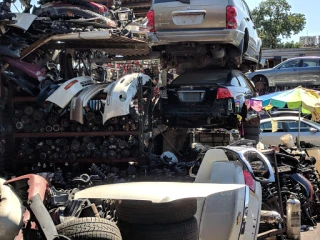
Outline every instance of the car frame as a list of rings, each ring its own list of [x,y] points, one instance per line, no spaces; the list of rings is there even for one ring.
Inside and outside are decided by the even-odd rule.
[[[302,86],[320,86],[320,56],[306,56],[304,57],[298,57],[289,59],[283,62],[272,68],[268,69],[263,69],[252,72],[246,73],[247,77],[253,81],[259,93],[263,94],[268,92],[273,88],[284,88]],[[310,66],[310,64],[315,64],[315,66]]]
[[[260,122],[260,127],[261,131],[260,136],[260,142],[266,145],[270,144],[271,145],[280,144],[281,142],[280,137],[286,134],[291,134],[294,138],[298,136],[298,125],[299,118],[298,116],[284,116],[280,117],[273,117],[272,120],[277,121],[278,123],[278,129],[279,127],[279,121],[281,124],[282,130],[278,132],[271,132],[271,128],[267,130],[263,130],[266,128],[262,124],[270,123],[270,127],[271,125],[271,118],[262,119]],[[303,141],[311,143],[315,145],[320,145],[320,124],[314,122],[308,119],[300,117],[300,141]],[[297,125],[295,128],[291,128],[288,126],[288,122],[295,122]],[[296,129],[297,131],[290,131],[292,129]]]
[[[148,41],[153,51],[160,51],[168,53],[162,56],[167,63],[173,57],[175,61],[183,63],[193,58],[197,57],[203,66],[207,60],[206,55],[210,54],[210,60],[219,59],[224,59],[224,62],[230,63],[234,66],[239,66],[243,63],[247,66],[255,66],[261,61],[261,52],[262,42],[257,33],[249,8],[244,0],[228,0],[220,1],[203,0],[199,1],[193,0],[186,1],[182,0],[173,1],[167,0],[153,0],[151,8],[147,15],[148,21],[147,26],[150,32],[148,36]]]

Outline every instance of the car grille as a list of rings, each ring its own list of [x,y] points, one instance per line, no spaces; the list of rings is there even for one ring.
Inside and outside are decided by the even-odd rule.
[[[202,102],[204,98],[205,94],[205,91],[178,91],[178,96],[180,101],[183,102]]]

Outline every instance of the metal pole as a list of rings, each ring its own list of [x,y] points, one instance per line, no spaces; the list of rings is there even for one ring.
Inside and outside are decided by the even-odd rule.
[[[298,149],[300,150],[300,130],[301,116],[301,106],[299,109],[299,117],[298,126],[298,130],[297,145]]]
[[[276,186],[278,194],[278,201],[280,209],[280,214],[282,218],[283,220],[284,218],[284,210],[282,198],[281,188],[279,174],[278,170],[278,166],[276,152],[273,148],[273,150],[274,162],[274,166],[276,181]],[[283,234],[281,234],[281,239],[283,239]]]

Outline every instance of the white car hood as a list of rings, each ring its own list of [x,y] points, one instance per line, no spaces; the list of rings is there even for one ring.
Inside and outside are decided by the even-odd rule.
[[[105,88],[104,93],[107,93],[107,97],[106,99],[103,117],[103,124],[109,119],[114,117],[121,116],[129,114],[129,109],[133,98],[136,94],[138,89],[138,78],[141,77],[143,85],[152,80],[149,76],[144,74],[138,73],[129,74],[124,76],[118,80],[112,83]]]
[[[159,203],[168,202],[180,199],[189,198],[204,198],[214,194],[246,188],[244,184],[224,184],[202,183],[188,183],[166,182],[138,182],[136,183],[124,183],[104,185],[90,188],[80,191],[75,194],[75,199],[87,198],[92,199],[103,199],[126,200],[138,200],[151,201],[155,203]]]
[[[57,105],[61,108],[65,108],[68,105],[72,98],[82,90],[93,84],[94,82],[91,77],[87,76],[80,76],[82,77],[77,77],[69,80],[64,83],[52,94],[46,99],[46,101],[51,102]],[[73,83],[70,87],[66,89],[67,85]]]

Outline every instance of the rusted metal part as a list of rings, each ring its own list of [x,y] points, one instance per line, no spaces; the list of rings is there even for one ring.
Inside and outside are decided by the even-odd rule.
[[[38,175],[34,174],[27,174],[29,175],[25,175],[15,178],[9,180],[4,183],[6,185],[10,185],[19,197],[24,203],[24,205],[26,205],[28,200],[29,200],[34,196],[38,194],[42,201],[44,201],[48,190],[48,182],[42,177]],[[31,216],[30,213],[27,209],[23,215],[23,221],[26,227]],[[15,239],[17,240],[23,240],[23,234],[21,229],[19,233]],[[36,227],[35,223],[32,223],[31,226],[32,229],[36,229]]]
[[[257,239],[258,240],[262,240],[267,238],[270,237],[284,234],[285,232],[286,234],[286,228],[281,228],[283,229],[275,229],[265,232],[258,234]]]
[[[38,175],[34,174],[28,174],[16,178],[10,179],[3,184],[12,186],[14,190],[21,199],[22,201],[26,201],[30,199],[32,197],[39,193],[42,200],[46,199],[45,198],[48,187],[48,182],[42,177]],[[28,185],[28,189],[26,190],[25,189]],[[29,193],[26,196],[25,192]]]
[[[144,7],[146,8],[151,6],[151,1],[143,1],[141,2],[126,2],[122,3],[123,8],[124,7],[131,8],[144,8]]]
[[[51,132],[41,133],[43,132],[37,133],[14,133],[14,138],[41,138],[60,137],[80,137],[89,136],[93,137],[102,136],[108,136],[112,135],[117,136],[124,136],[137,135],[140,133],[137,131],[133,131],[129,132],[123,131],[115,131],[113,132]]]
[[[45,239],[50,240],[54,240],[58,234],[57,230],[52,219],[43,203],[43,200],[39,193],[37,193],[29,199],[27,204],[29,211],[33,213],[32,214],[34,219],[37,224],[39,230],[45,237]]]
[[[80,158],[75,161],[78,163],[119,163],[136,162],[140,162],[146,159],[142,158],[135,158],[134,157],[130,158],[108,159],[101,158],[99,159],[91,158]],[[50,161],[54,162],[52,163],[59,164],[64,164],[69,161],[66,159],[55,159]]]

